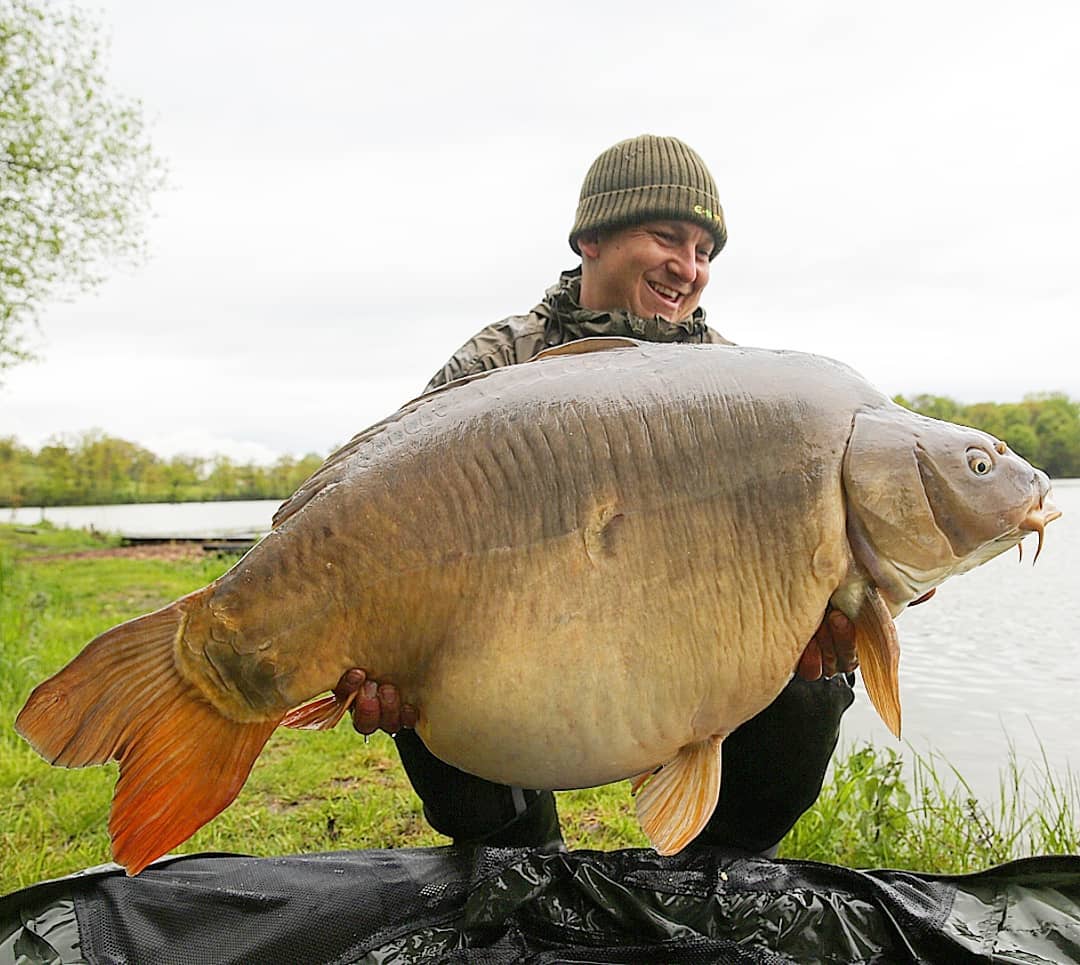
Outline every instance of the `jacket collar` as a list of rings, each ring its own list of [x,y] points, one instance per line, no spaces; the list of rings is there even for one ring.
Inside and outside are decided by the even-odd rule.
[[[579,302],[581,279],[581,266],[561,273],[558,282],[547,290],[543,299],[533,311],[545,320],[548,335],[547,344],[557,344],[583,337],[619,335],[655,342],[702,340],[707,330],[704,310],[699,305],[689,318],[674,323],[657,316],[651,319],[643,319],[627,311],[597,311],[581,307]]]

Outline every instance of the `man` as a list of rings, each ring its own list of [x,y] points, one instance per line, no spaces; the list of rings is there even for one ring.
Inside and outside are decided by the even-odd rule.
[[[589,336],[627,336],[649,341],[732,344],[707,327],[699,300],[709,280],[710,264],[727,242],[727,232],[714,181],[698,154],[675,138],[645,135],[616,144],[598,157],[586,175],[569,243],[582,259],[581,267],[565,272],[532,312],[487,326],[462,347],[430,381],[427,390],[480,371],[527,361],[546,348]],[[771,706],[727,737],[722,746],[722,784],[718,807],[695,843],[734,847],[769,854],[820,792],[825,769],[836,745],[840,718],[853,699],[850,682],[836,672],[854,670],[853,627],[842,613],[831,611],[807,648],[793,681]],[[560,848],[562,841],[553,792],[501,786],[461,772],[431,755],[413,729],[417,710],[402,706],[395,688],[367,681],[359,669],[346,672],[336,690],[341,695],[359,689],[352,713],[355,728],[365,734],[380,728],[393,732],[405,768],[432,826],[461,844]]]

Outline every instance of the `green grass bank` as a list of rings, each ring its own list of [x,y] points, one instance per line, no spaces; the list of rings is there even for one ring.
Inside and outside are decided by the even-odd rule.
[[[13,720],[30,690],[107,627],[158,607],[210,581],[230,566],[235,558],[198,555],[189,551],[124,550],[108,537],[78,531],[0,526],[0,825],[0,893],[109,860],[107,818],[116,769],[112,766],[69,771],[46,765],[14,731]],[[1003,768],[998,795],[991,801],[976,800],[945,762],[921,758],[905,772],[895,751],[862,746],[841,751],[819,801],[784,840],[780,855],[860,867],[889,867],[938,872],[967,872],[1028,854],[1077,852],[1080,789],[1073,775],[1055,775],[1047,768],[1024,774],[1013,761]],[[222,851],[261,855],[348,849],[441,845],[449,842],[427,826],[388,737],[379,734],[366,741],[344,724],[329,734],[277,731],[256,764],[249,780],[232,806],[178,849],[183,852]],[[626,783],[559,795],[567,846],[605,850],[643,845]]]

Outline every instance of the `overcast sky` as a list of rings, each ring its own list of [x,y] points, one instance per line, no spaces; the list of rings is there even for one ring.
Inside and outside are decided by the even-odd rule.
[[[645,132],[679,136],[703,155],[718,184],[731,235],[703,299],[710,324],[735,342],[815,351],[847,361],[887,393],[934,392],[966,400],[1012,401],[1034,391],[1062,391],[1080,399],[1080,124],[1080,6],[1074,0],[1013,2],[951,0],[640,3],[357,3],[191,0],[179,5],[113,0],[100,7],[112,44],[110,73],[117,90],[141,99],[171,176],[150,232],[151,260],[135,273],[117,273],[96,293],[50,307],[43,316],[42,363],[12,370],[0,395],[0,431],[36,448],[52,435],[98,428],[164,454],[223,452],[240,461],[327,450],[415,395],[454,350],[484,324],[531,308],[560,271],[577,263],[566,242],[582,178],[595,155],[616,141]]]

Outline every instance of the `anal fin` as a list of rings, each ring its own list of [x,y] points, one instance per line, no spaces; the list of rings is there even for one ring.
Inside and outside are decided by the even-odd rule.
[[[898,672],[899,664],[899,643],[893,619],[877,588],[870,586],[867,591],[854,621],[856,651],[864,683],[872,703],[889,730],[899,739],[901,732],[901,709]]]
[[[714,812],[718,800],[721,774],[721,737],[715,736],[683,747],[676,758],[649,775],[641,775],[635,781],[636,809],[639,822],[654,849],[663,856],[680,852],[699,834]]]

